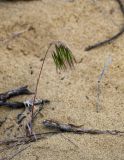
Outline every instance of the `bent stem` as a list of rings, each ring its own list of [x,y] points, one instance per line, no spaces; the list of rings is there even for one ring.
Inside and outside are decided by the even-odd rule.
[[[40,70],[36,85],[34,96],[33,100],[32,111],[32,121],[33,119],[34,105],[37,93],[38,87],[39,82],[43,68],[47,55],[48,54],[51,47],[53,44],[55,47],[55,48],[52,53],[52,57],[57,70],[65,70],[68,68],[66,67],[72,68],[74,67],[74,63],[76,63],[76,61],[71,51],[66,45],[59,41],[55,42],[50,43],[44,57]]]
[[[37,94],[38,86],[40,79],[43,68],[44,64],[46,58],[50,48],[51,48],[52,44],[53,43],[50,43],[43,59],[43,60],[40,70],[37,81],[35,91],[33,100],[32,113],[32,120],[33,118],[34,105]]]

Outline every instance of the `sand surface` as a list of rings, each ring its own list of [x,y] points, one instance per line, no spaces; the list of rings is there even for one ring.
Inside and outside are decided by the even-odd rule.
[[[110,37],[118,32],[124,24],[124,18],[116,1],[114,0],[76,0],[72,1],[66,0],[41,0],[37,1],[1,1],[0,4],[0,93],[23,85],[28,85],[31,90],[35,90],[36,81],[45,52],[50,42],[59,40],[67,44],[77,59],[77,63],[74,70],[57,74],[51,55],[49,54],[45,63],[43,73],[39,85],[37,98],[50,99],[50,104],[45,106],[42,112],[43,116],[39,115],[35,122],[34,129],[36,133],[47,131],[42,125],[42,121],[45,119],[53,119],[65,123],[71,123],[77,125],[82,125],[86,128],[94,128],[104,130],[108,129],[113,130],[124,130],[124,49],[124,36],[122,36],[113,43],[88,52],[84,51],[85,47],[96,42],[103,40]],[[66,134],[64,135],[79,147],[77,147],[68,141],[67,139],[60,135],[55,135],[31,144],[30,147],[15,157],[15,160],[89,160],[124,160],[124,136],[98,135],[82,135]],[[113,60],[101,82],[100,108],[100,112],[96,114],[96,109],[97,81],[106,60],[109,55]],[[0,110],[0,117],[1,119],[7,116],[16,117],[17,113],[22,112],[19,110],[13,110],[2,107]],[[18,37],[11,39],[13,33],[25,30],[28,27],[32,27],[30,31],[25,32]],[[1,126],[0,131],[0,140],[8,136]],[[25,100],[29,98],[27,95],[22,97],[16,98],[13,100]],[[2,157],[5,153],[0,153]],[[10,120],[8,123],[12,123]]]

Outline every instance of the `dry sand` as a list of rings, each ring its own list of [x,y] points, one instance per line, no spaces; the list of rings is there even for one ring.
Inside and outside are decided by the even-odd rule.
[[[45,119],[52,119],[60,121],[64,123],[73,123],[77,125],[83,124],[85,128],[93,128],[105,130],[108,129],[124,130],[124,54],[123,52],[124,36],[122,36],[117,40],[111,44],[94,50],[89,52],[84,51],[84,48],[93,43],[107,38],[118,32],[124,23],[124,20],[118,5],[115,0],[76,0],[73,2],[66,0],[41,0],[37,1],[0,1],[0,38],[6,39],[14,32],[22,31],[31,25],[32,30],[24,33],[18,37],[6,43],[0,42],[0,92],[2,92],[19,86],[28,84],[30,89],[34,90],[42,59],[49,43],[55,40],[59,40],[65,42],[73,52],[78,62],[76,66],[75,70],[62,73],[58,75],[49,52],[43,71],[38,90],[38,97],[41,98],[48,99],[51,101],[50,105],[47,105],[43,111],[43,117],[39,116],[36,121],[34,129],[36,133],[45,131],[42,125],[42,121]],[[60,135],[55,135],[46,139],[30,144],[32,146],[14,158],[16,160],[66,160],[124,160],[124,136],[96,135],[79,135],[67,134],[65,135],[79,147],[76,147]],[[96,87],[98,77],[104,65],[105,60],[109,54],[112,58],[112,62],[107,72],[103,78],[101,84],[102,92],[100,98],[100,112],[96,114]],[[7,116],[14,117],[21,111],[9,110],[11,109],[0,108],[0,117],[3,118]],[[3,139],[3,135],[7,136],[1,128],[0,132],[1,136],[0,140]],[[28,99],[29,97],[24,96],[23,99]],[[22,101],[22,96],[17,99]]]

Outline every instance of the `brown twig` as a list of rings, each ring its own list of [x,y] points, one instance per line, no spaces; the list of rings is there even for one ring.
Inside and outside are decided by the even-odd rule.
[[[29,86],[23,86],[25,87],[21,87],[5,92],[6,93],[1,93],[0,96],[0,101],[6,101],[6,100],[16,96],[23,95],[27,95],[34,94],[30,91],[29,91],[27,87]]]
[[[18,145],[27,144],[33,142],[37,141],[36,140],[34,137],[34,135],[29,135],[31,136],[23,137],[18,137],[14,139],[11,139],[0,141],[0,145],[8,145],[6,146],[13,144],[11,145],[16,145],[14,144]],[[51,132],[38,133],[36,134],[37,138],[37,140],[44,139],[48,136],[55,135],[55,134],[59,134],[61,132],[55,131]]]
[[[116,34],[110,38],[101,42],[96,43],[96,44],[90,45],[84,49],[86,50],[84,51],[89,51],[96,48],[100,47],[104,45],[110,44],[111,43],[120,37],[124,32],[124,25],[121,30]],[[120,9],[123,15],[124,15],[124,6],[121,0],[116,0],[118,3],[120,7]]]
[[[97,134],[95,135],[100,134],[106,134],[115,135],[124,134],[124,131],[112,130],[105,130],[91,129],[79,128],[79,126],[76,126],[72,124],[63,124],[53,120],[44,120],[43,123],[44,126],[48,128],[55,129],[60,132],[71,132],[77,134]]]
[[[9,148],[13,149],[11,148],[16,147],[16,151],[17,150],[17,146],[20,146],[28,144],[32,142],[35,142],[36,141],[36,137],[35,139],[34,135],[30,135],[30,137],[19,137],[15,139],[11,139],[3,141],[0,141],[0,145],[6,145],[6,149],[5,146],[2,150],[1,148],[1,152],[7,149],[11,149]],[[27,148],[31,146],[29,145],[25,147],[21,149],[20,149],[16,152],[8,157],[5,157],[1,159],[0,160],[10,160],[12,159]],[[45,138],[45,134],[46,135],[50,134],[48,135],[56,133],[54,132],[48,132],[50,133],[36,134],[37,138],[37,140]]]
[[[104,41],[96,43],[97,44],[91,45],[85,48],[85,51],[89,51],[96,48],[100,47],[104,45],[112,43],[112,42],[121,36],[124,32],[124,28],[122,28],[122,30],[117,33],[117,34],[110,38]]]
[[[65,124],[52,120],[44,120],[43,123],[44,126],[51,129],[55,129],[57,131],[52,132],[48,132],[37,134],[36,133],[37,140],[44,139],[48,136],[54,135],[57,134],[62,134],[63,137],[65,138],[71,143],[77,147],[79,147],[69,139],[63,135],[62,133],[69,132],[69,133],[80,134],[85,134],[98,135],[102,134],[119,135],[124,135],[124,131],[114,130],[106,130],[90,129],[82,128],[79,126],[78,126],[71,124]],[[31,135],[27,137],[17,137],[16,139],[12,139],[1,141],[0,140],[0,145],[5,145],[13,147],[16,146],[21,145],[28,144],[32,142],[35,142],[36,140],[34,136],[35,135]],[[22,148],[24,149],[18,151],[13,155],[8,158],[10,158],[9,160],[11,159],[24,150],[26,148]],[[5,160],[7,159],[8,160],[5,156]]]

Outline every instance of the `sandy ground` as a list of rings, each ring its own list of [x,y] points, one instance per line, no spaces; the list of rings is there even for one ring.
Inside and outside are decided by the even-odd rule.
[[[38,1],[1,1],[0,4],[0,66],[0,92],[1,92],[24,85],[28,85],[31,90],[35,89],[36,81],[42,61],[42,59],[48,46],[51,41],[58,40],[65,42],[70,47],[78,62],[75,68],[75,70],[57,74],[50,53],[48,55],[38,89],[38,97],[41,98],[48,99],[52,102],[42,110],[43,116],[38,116],[34,129],[36,133],[46,131],[41,122],[45,119],[53,119],[65,123],[72,123],[78,125],[84,125],[85,128],[93,128],[105,130],[108,129],[124,130],[124,54],[123,52],[124,36],[122,36],[117,40],[111,44],[94,50],[89,52],[83,50],[89,45],[107,38],[118,32],[124,23],[123,16],[116,1],[114,0],[74,0],[74,2],[66,0],[40,0]],[[35,143],[32,143],[30,147],[15,157],[15,160],[43,160],[66,160],[124,160],[124,136],[96,135],[81,135],[65,134],[74,143],[78,146],[78,148],[60,135],[55,135],[44,140],[41,140]],[[105,61],[109,55],[112,57],[112,62],[101,83],[100,108],[100,112],[96,114],[96,89],[98,77],[104,65]],[[0,110],[0,117],[3,118],[7,116],[15,117],[20,111],[2,108]],[[9,41],[2,41],[11,37],[12,33],[24,30],[29,26],[33,28],[14,39]],[[3,136],[7,136],[1,128],[0,130],[0,139],[3,139]],[[13,99],[18,100],[26,99],[30,98],[26,96]],[[4,155],[0,153],[2,157]]]

